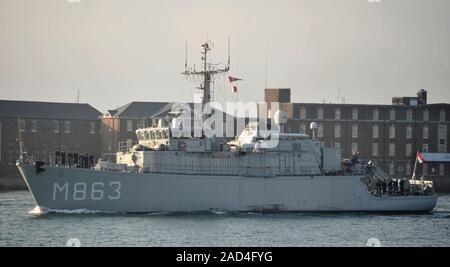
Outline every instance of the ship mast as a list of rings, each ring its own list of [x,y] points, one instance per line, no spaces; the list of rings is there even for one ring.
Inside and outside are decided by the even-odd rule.
[[[193,67],[189,67],[187,63],[187,43],[186,46],[186,54],[185,71],[181,74],[185,75],[186,79],[191,80],[199,81],[201,83],[198,89],[203,90],[202,111],[211,100],[211,84],[216,77],[229,71],[230,67],[230,51],[228,48],[228,61],[226,65],[221,67],[217,64],[208,63],[208,53],[211,49],[212,42],[208,41],[202,44],[201,61],[202,64],[200,72],[195,69],[195,64]],[[203,120],[206,120],[208,118],[208,114],[203,114]],[[230,44],[228,39],[228,41],[228,47]]]

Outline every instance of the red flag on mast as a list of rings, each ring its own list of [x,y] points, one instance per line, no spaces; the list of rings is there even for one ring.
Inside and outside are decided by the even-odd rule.
[[[418,152],[417,154],[417,158],[420,164],[423,164],[424,161],[423,156],[421,152]]]
[[[233,93],[235,93],[239,90],[238,89],[236,85],[233,85],[233,89],[232,87]]]
[[[242,79],[230,76],[229,77],[229,82],[232,83],[238,81],[242,81]]]

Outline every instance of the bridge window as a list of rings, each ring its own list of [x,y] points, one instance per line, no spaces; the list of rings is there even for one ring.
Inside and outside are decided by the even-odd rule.
[[[156,139],[155,132],[151,131],[150,134],[151,137],[150,138],[151,140],[155,140]]]
[[[162,136],[160,131],[157,131],[156,134],[156,139],[160,140],[161,138],[162,140]]]

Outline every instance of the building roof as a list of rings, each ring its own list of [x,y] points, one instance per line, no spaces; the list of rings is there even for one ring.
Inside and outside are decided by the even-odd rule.
[[[172,106],[176,103],[168,102],[132,102],[114,110],[109,110],[104,116],[118,117],[128,119],[153,118],[166,118],[172,110]],[[183,109],[182,107],[190,108],[192,113],[194,110],[194,103],[181,103],[181,106],[177,107]],[[233,116],[224,112],[218,111],[223,113],[224,119],[228,116],[233,119]]]
[[[15,118],[19,117],[24,118],[49,119],[85,120],[97,120],[102,113],[88,104],[68,103],[45,102],[23,101],[0,100],[0,117],[7,118]]]
[[[129,118],[139,118],[150,117],[168,105],[168,102],[132,102],[114,110],[109,110],[108,113],[112,116],[116,117]]]

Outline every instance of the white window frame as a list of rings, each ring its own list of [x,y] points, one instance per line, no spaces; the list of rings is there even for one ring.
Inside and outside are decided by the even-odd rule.
[[[412,155],[412,144],[410,143],[406,143],[405,148],[405,156],[407,157],[411,157]]]
[[[413,130],[411,125],[408,125],[406,128],[406,139],[412,139],[412,136]]]
[[[37,131],[37,120],[33,120],[35,119],[31,120],[31,132],[36,133]]]
[[[335,111],[335,119],[337,120],[341,120],[341,114],[342,116],[341,112],[341,109],[340,108],[336,108]]]
[[[391,157],[395,157],[395,153],[396,155],[395,150],[396,148],[395,143],[389,143],[389,156]]]
[[[133,132],[133,120],[127,120],[126,122],[126,126],[127,132]]]
[[[359,114],[357,113],[359,113],[357,108],[353,108],[352,111],[352,120],[358,120]]]
[[[319,109],[318,107],[317,114],[317,119],[322,120],[324,119],[324,109],[320,107]]]
[[[53,132],[55,133],[59,133],[60,131],[60,122],[56,120],[54,120],[53,123]]]
[[[394,174],[395,176],[395,166],[394,162],[391,161],[389,164],[389,175],[393,176]]]
[[[425,126],[423,127],[423,131],[422,135],[423,139],[429,139],[429,126]]]
[[[396,119],[396,111],[393,109],[391,109],[389,114],[389,118],[391,121],[395,121]]]
[[[423,121],[429,121],[429,112],[426,108],[423,112]]]
[[[411,162],[407,162],[405,169],[405,174],[407,175],[411,175],[412,173],[412,166]]]
[[[306,135],[307,128],[305,123],[301,123],[303,124],[300,124],[300,131],[301,133],[305,133]]]
[[[317,135],[318,138],[323,138],[324,136],[324,128],[323,124],[318,124]]]
[[[341,138],[341,126],[340,124],[336,124],[334,128],[334,137],[337,138]]]
[[[428,170],[428,166],[429,167],[427,163],[423,163],[425,164],[422,164],[422,174],[425,176],[427,176],[429,172]]]
[[[379,110],[378,109],[374,109],[373,112],[373,120],[377,120],[375,121],[379,120]]]
[[[396,133],[396,127],[393,125],[392,124],[389,128],[389,138],[391,139],[395,139]]]
[[[352,154],[356,154],[354,153],[358,152],[358,143],[352,143],[352,149],[351,147]]]
[[[358,138],[358,125],[354,124],[352,126],[352,138]]]
[[[307,114],[305,113],[307,113],[306,108],[302,106],[300,109],[300,119],[306,119]]]
[[[372,138],[374,139],[378,139],[379,137],[379,126],[377,125],[373,125],[372,128]]]
[[[69,133],[71,132],[71,125],[70,121],[64,121],[64,133],[68,134]]]
[[[96,134],[96,122],[90,122],[90,134]]]
[[[413,113],[411,109],[409,109],[407,110],[407,114],[406,118],[407,116],[406,120],[408,121],[412,121],[413,115]]]
[[[18,121],[19,127],[19,131],[22,132],[26,132],[26,123],[24,119],[19,119]]]
[[[379,144],[377,143],[372,143],[372,156],[374,157],[378,157],[379,155]]]

